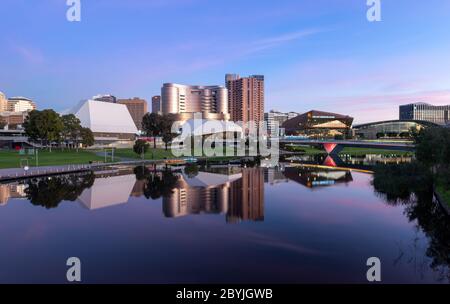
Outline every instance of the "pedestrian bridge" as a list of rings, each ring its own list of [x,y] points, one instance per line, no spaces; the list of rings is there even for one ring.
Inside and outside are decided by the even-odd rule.
[[[320,140],[300,139],[284,138],[280,140],[280,143],[285,144],[295,144],[304,145],[319,146],[323,147],[328,154],[338,154],[346,147],[364,148],[377,149],[392,150],[399,151],[408,151],[412,152],[415,151],[415,146],[413,143],[401,142],[374,141],[342,140]]]

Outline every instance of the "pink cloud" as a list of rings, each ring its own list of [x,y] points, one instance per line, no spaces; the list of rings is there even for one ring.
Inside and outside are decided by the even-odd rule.
[[[16,54],[17,54],[28,63],[35,64],[41,64],[45,62],[43,54],[39,50],[23,46],[17,45],[13,46],[13,48]]]

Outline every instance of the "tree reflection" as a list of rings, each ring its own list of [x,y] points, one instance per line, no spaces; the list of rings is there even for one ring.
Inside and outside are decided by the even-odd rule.
[[[189,164],[185,166],[184,172],[189,178],[193,178],[197,176],[199,172],[199,166],[196,164]]]
[[[435,272],[439,274],[441,280],[446,280],[450,282],[450,219],[443,211],[440,205],[434,201],[433,190],[433,177],[427,169],[418,163],[384,166],[378,166],[375,170],[373,184],[375,189],[389,204],[394,205],[400,204],[405,205],[405,214],[410,221],[416,223],[417,227],[425,234],[429,241],[426,253],[427,257],[431,258],[431,262],[430,266]]]
[[[59,176],[55,177],[37,178],[29,180],[25,192],[28,199],[33,205],[45,207],[47,209],[57,208],[62,201],[75,201],[85,189],[92,187],[95,179],[95,175],[92,172],[87,174]]]
[[[151,171],[144,166],[140,166],[133,169],[137,179],[144,182],[143,188],[143,193],[146,198],[149,199],[155,200],[168,195],[172,194],[172,191],[175,187],[178,180],[178,176],[171,170],[167,168],[161,171]]]
[[[433,196],[433,176],[426,167],[418,163],[403,163],[405,164],[393,165],[379,165],[375,167],[373,183],[376,191],[384,196],[387,201],[392,204],[403,203],[409,203],[417,197],[432,200]]]

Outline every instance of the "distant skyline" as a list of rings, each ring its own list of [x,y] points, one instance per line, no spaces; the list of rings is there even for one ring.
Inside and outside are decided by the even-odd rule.
[[[25,96],[37,102],[39,108],[53,108],[61,110],[73,107],[81,100],[100,94],[112,94],[120,98],[142,97],[151,102],[151,96],[159,95],[162,84],[169,82],[196,85],[224,85],[225,74],[264,75],[266,88],[265,110],[293,111],[303,113],[313,109],[352,115],[357,123],[398,118],[398,105],[416,102],[426,102],[437,105],[450,104],[450,43],[448,32],[450,25],[450,0],[413,1],[407,0],[382,0],[382,22],[369,23],[366,18],[366,0],[246,0],[213,1],[209,0],[82,0],[82,21],[71,23],[66,20],[66,0],[3,0],[1,4],[2,14],[0,21],[0,90],[8,96]]]

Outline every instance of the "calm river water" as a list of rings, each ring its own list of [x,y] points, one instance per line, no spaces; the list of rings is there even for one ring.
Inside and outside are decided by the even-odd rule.
[[[153,172],[151,168],[124,168],[110,172],[47,178],[0,186],[0,283],[66,283],[66,259],[77,256],[82,262],[82,282],[90,283],[366,283],[367,258],[378,257],[381,261],[383,283],[449,283],[450,221],[431,199],[424,203],[393,203],[374,190],[371,174],[287,164],[278,169],[229,167],[205,170],[194,168],[188,170]]]

